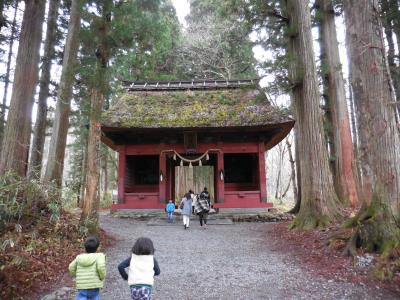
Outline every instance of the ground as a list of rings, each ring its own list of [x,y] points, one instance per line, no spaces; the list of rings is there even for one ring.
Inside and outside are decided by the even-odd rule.
[[[121,279],[116,266],[127,257],[136,238],[142,236],[150,237],[154,242],[156,250],[155,256],[160,264],[161,275],[155,278],[154,299],[247,299],[250,294],[251,299],[397,299],[396,295],[388,291],[348,282],[343,278],[329,278],[305,268],[300,262],[284,249],[279,249],[272,230],[276,223],[236,223],[232,225],[210,225],[207,230],[202,230],[196,221],[192,220],[190,229],[186,230],[179,224],[172,226],[148,226],[146,221],[138,221],[131,219],[119,219],[104,215],[101,220],[102,228],[116,238],[116,243],[106,251],[108,271],[106,284],[102,294],[104,299],[129,299],[129,290],[126,282]]]
[[[161,275],[155,278],[154,299],[249,299],[324,299],[399,299],[399,293],[388,290],[374,281],[365,280],[368,276],[360,276],[361,271],[349,266],[349,259],[322,252],[320,242],[323,238],[311,232],[307,233],[288,231],[286,223],[239,223],[219,222],[227,225],[211,225],[205,230],[200,227],[196,218],[192,219],[190,229],[184,230],[179,220],[172,226],[163,221],[143,221],[115,218],[105,214],[101,218],[101,227],[116,240],[107,248],[107,278],[105,287],[102,291],[102,299],[130,299],[127,282],[121,279],[116,266],[130,255],[130,250],[136,238],[143,236],[150,237],[154,242],[156,250],[155,256],[161,268]],[[57,298],[51,296],[43,299],[74,299],[73,289],[61,292],[70,296]],[[67,274],[63,280],[64,285],[73,286]]]

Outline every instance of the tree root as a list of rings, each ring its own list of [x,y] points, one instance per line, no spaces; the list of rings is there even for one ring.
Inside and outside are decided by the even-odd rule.
[[[353,234],[351,238],[348,241],[345,248],[342,253],[346,256],[350,256],[355,257],[357,253],[357,243],[359,239],[359,237],[357,234]]]
[[[383,200],[383,196],[375,193],[370,205],[364,203],[355,217],[352,218],[343,224],[343,228],[354,228],[354,233],[350,238],[344,251],[345,255],[355,256],[357,248],[362,248],[369,252],[374,252],[381,253],[383,258],[385,256],[394,249],[400,247],[400,229],[397,222],[391,211],[391,209]]]
[[[325,228],[329,223],[329,218],[325,216],[321,215],[317,215],[310,212],[305,215],[301,216],[300,215],[295,218],[292,222],[289,228],[292,229],[310,230],[318,228]]]

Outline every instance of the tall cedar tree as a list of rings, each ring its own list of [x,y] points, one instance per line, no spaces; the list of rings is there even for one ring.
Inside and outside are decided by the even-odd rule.
[[[335,22],[334,8],[331,0],[317,0],[315,4],[317,11],[316,19],[318,24],[320,37],[319,38],[322,75],[324,90],[324,97],[328,113],[327,115],[332,139],[330,146],[333,168],[335,190],[339,198],[342,202],[349,201],[351,206],[355,207],[358,201],[355,158],[354,155],[346,98],[344,82],[341,67]]]
[[[67,137],[69,125],[70,104],[72,96],[72,87],[75,76],[75,70],[77,58],[77,53],[79,45],[79,37],[81,14],[82,4],[82,0],[72,0],[70,18],[68,26],[68,33],[64,51],[62,73],[58,93],[55,115],[49,151],[48,160],[44,177],[44,182],[49,182],[54,181],[57,186],[61,187]]]
[[[390,76],[387,66],[380,14],[378,3],[372,0],[349,0],[344,2],[344,7],[346,27],[346,40],[349,53],[351,72],[351,83],[354,96],[355,105],[358,112],[360,127],[360,148],[363,159],[363,197],[364,203],[359,213],[350,223],[357,226],[357,231],[350,244],[350,251],[354,250],[354,245],[363,246],[370,250],[378,250],[383,251],[400,242],[400,230],[397,222],[400,215],[400,145],[399,134],[395,119],[395,109],[392,104],[395,98],[391,92]]]
[[[86,185],[81,218],[80,222],[87,227],[90,233],[96,233],[98,230],[98,219],[99,197],[98,190],[100,165],[99,167],[100,157],[101,131],[100,118],[104,100],[104,95],[107,93],[108,85],[106,78],[107,64],[108,64],[110,45],[109,35],[111,19],[111,13],[113,4],[112,0],[104,0],[102,7],[102,16],[94,19],[91,25],[93,32],[96,32],[97,48],[95,54],[97,59],[94,74],[96,84],[91,87],[91,105],[89,131],[88,139],[87,160],[87,172]]]
[[[47,118],[47,101],[49,94],[50,76],[52,61],[55,55],[55,48],[57,32],[57,25],[58,11],[60,4],[60,0],[53,0],[49,2],[47,21],[47,29],[44,47],[44,53],[42,58],[41,75],[39,82],[40,89],[39,94],[36,120],[33,137],[29,167],[29,177],[32,178],[40,179],[45,138]]]
[[[26,1],[22,24],[15,70],[13,87],[9,112],[6,126],[4,136],[0,161],[0,174],[4,174],[7,171],[12,171],[21,176],[26,176],[31,130],[31,120],[34,92],[38,77],[39,52],[42,35],[42,27],[44,19],[46,0],[38,0],[36,1]]]
[[[252,50],[252,43],[249,37],[248,29],[243,22],[239,22],[239,16],[231,11],[230,15],[223,11],[223,2],[216,0],[190,0],[190,6],[191,14],[187,17],[188,25],[184,37],[184,41],[179,52],[179,63],[186,78],[212,78],[227,79],[256,77],[255,62]]]
[[[1,109],[0,116],[0,147],[2,144],[3,138],[5,125],[6,107],[8,95],[8,91],[10,83],[11,64],[13,55],[13,48],[14,42],[16,38],[17,32],[17,14],[19,7],[19,1],[16,1],[14,11],[13,20],[11,26],[11,32],[9,41],[8,54],[6,68],[6,73],[4,76],[4,89]]]
[[[253,43],[264,48],[269,53],[268,59],[263,62],[258,62],[258,70],[261,70],[264,74],[273,75],[274,80],[267,83],[267,89],[271,94],[280,95],[289,93],[292,99],[293,96],[291,92],[292,84],[289,80],[289,76],[288,71],[290,67],[291,57],[288,53],[288,37],[291,33],[291,29],[289,26],[288,14],[286,11],[286,0],[221,0],[221,5],[224,11],[228,14],[232,12],[238,16],[237,21],[243,23],[242,26],[252,32],[258,33]],[[289,213],[298,213],[301,202],[301,172],[300,168],[298,147],[299,141],[298,126],[296,123],[294,132],[295,146],[296,173],[297,189],[296,205]]]
[[[114,19],[113,24],[113,37],[114,43],[111,55],[113,61],[110,67],[110,71],[112,76],[119,79],[138,80],[152,79],[163,80],[173,80],[180,79],[181,75],[178,69],[176,59],[177,48],[181,45],[181,27],[174,8],[171,2],[167,0],[149,0],[145,1],[139,0],[133,0],[117,4],[113,12]],[[115,90],[115,83],[111,82],[111,88]]]
[[[112,95],[118,96],[121,88],[119,79],[153,79],[162,80],[179,78],[175,54],[181,40],[181,27],[174,8],[170,1],[164,1],[155,0],[149,1],[133,0],[131,1],[117,3],[113,9],[112,34],[109,51],[110,64],[107,70],[109,77],[108,81],[110,88],[104,96],[105,105],[102,109],[108,109],[107,101],[112,99]],[[93,36],[97,34],[92,32],[85,24],[92,24],[91,15],[85,14],[81,33],[81,45],[79,56],[78,82],[74,99],[78,108],[72,115],[72,121],[74,141],[70,146],[70,158],[71,166],[67,179],[69,185],[77,192],[81,188],[81,196],[77,199],[83,199],[87,167],[86,156],[88,113],[92,83],[98,84],[93,77],[93,70],[95,69],[96,59],[93,54],[96,50],[96,45],[93,41]],[[104,180],[103,188],[108,185],[107,179],[114,179],[114,172],[105,171],[106,161],[109,161],[108,166],[116,167],[108,155],[102,151],[100,158],[102,167],[101,174]]]
[[[328,163],[328,156],[323,133],[321,114],[319,108],[319,92],[312,41],[311,28],[311,18],[307,0],[286,0],[286,9],[289,19],[289,28],[290,28],[288,53],[291,58],[289,72],[293,87],[292,91],[299,136],[299,160],[301,172],[301,204],[299,214],[291,226],[302,229],[309,229],[326,225],[331,221],[340,218],[340,203],[334,190],[332,176]]]

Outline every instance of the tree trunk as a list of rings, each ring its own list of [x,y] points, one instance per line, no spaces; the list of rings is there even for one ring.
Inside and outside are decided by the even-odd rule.
[[[82,168],[80,184],[81,184],[80,188],[79,201],[79,207],[82,208],[83,208],[83,204],[85,193],[86,185],[87,165],[87,160],[88,142],[86,138],[84,145],[84,149],[82,163]]]
[[[301,204],[299,213],[291,226],[302,229],[311,229],[317,227],[322,227],[339,218],[341,214],[339,209],[340,205],[334,190],[332,177],[328,163],[328,155],[322,125],[321,113],[319,109],[320,98],[319,94],[311,32],[311,18],[307,0],[287,0],[287,12],[289,16],[289,26],[292,30],[289,37],[289,56],[293,58],[290,62],[289,76],[293,86],[293,97],[299,136],[299,159],[301,171]]]
[[[9,45],[7,61],[5,78],[4,79],[4,90],[1,110],[0,117],[0,147],[2,144],[3,138],[5,125],[6,107],[7,102],[8,90],[10,82],[10,77],[11,65],[13,50],[14,41],[16,37],[17,25],[16,27],[17,14],[19,5],[19,1],[16,1],[15,6],[12,25],[11,26],[11,32]]]
[[[391,91],[390,75],[387,66],[380,14],[377,2],[372,0],[349,0],[344,2],[346,29],[346,39],[352,72],[351,83],[354,94],[355,106],[358,112],[358,117],[361,127],[360,134],[364,143],[360,147],[361,154],[364,158],[363,162],[364,166],[362,175],[364,179],[363,194],[364,205],[353,224],[357,224],[357,237],[361,245],[371,250],[380,250],[392,246],[400,241],[400,231],[395,219],[399,217],[400,207],[400,139],[395,120],[395,111],[390,104],[395,100]]]
[[[278,166],[278,172],[276,180],[275,193],[275,198],[276,200],[280,198],[280,189],[282,165],[282,160],[283,153],[282,144],[280,144],[274,149],[278,149],[279,153]]]
[[[96,233],[98,230],[98,221],[99,195],[98,191],[99,179],[99,168],[101,139],[101,132],[100,117],[104,100],[108,87],[106,80],[106,71],[108,60],[108,45],[107,41],[110,23],[111,19],[110,14],[112,4],[112,0],[107,0],[103,2],[102,19],[99,24],[93,23],[93,27],[97,25],[98,27],[94,28],[99,41],[96,52],[97,61],[95,70],[96,86],[92,87],[91,92],[91,106],[87,156],[87,172],[85,193],[81,218],[79,222],[87,228],[90,233]]]
[[[349,89],[349,101],[350,111],[351,127],[353,146],[353,152],[354,150],[356,160],[358,161],[357,156],[358,158],[358,141],[357,122],[356,117],[355,106],[353,96],[353,92],[350,84]],[[357,167],[357,174],[360,175],[359,171],[360,167]],[[350,71],[349,77],[351,77],[351,73]]]
[[[0,173],[3,174],[7,171],[12,171],[21,176],[26,176],[31,129],[31,117],[35,87],[37,83],[38,75],[39,52],[42,35],[42,28],[45,10],[45,0],[39,0],[35,1],[26,1],[22,24],[14,77],[13,87],[7,124],[5,130],[0,161]]]
[[[97,232],[98,228],[98,217],[99,199],[98,195],[99,175],[99,159],[101,130],[100,125],[100,114],[104,98],[101,90],[96,88],[92,88],[91,93],[91,109],[90,124],[88,140],[87,167],[86,186],[82,210],[81,223],[86,226],[91,233]]]
[[[296,163],[293,157],[292,150],[292,146],[287,137],[286,139],[286,143],[288,150],[289,160],[291,168],[291,175],[290,179],[292,183],[293,191],[293,195],[294,199],[297,199],[298,197],[297,185],[296,178],[296,174],[295,165]]]
[[[52,60],[54,58],[57,28],[58,9],[60,5],[60,0],[52,0],[49,4],[47,23],[46,41],[44,47],[44,54],[42,59],[41,76],[39,83],[40,88],[38,102],[37,115],[34,130],[29,169],[29,177],[32,179],[40,179],[43,153],[45,138],[47,118],[47,99],[49,95],[50,75]]]
[[[383,20],[384,29],[388,46],[388,50],[387,55],[389,68],[397,101],[400,101],[400,67],[396,65],[395,58],[396,57],[394,39],[393,41],[394,28],[396,23],[398,27],[400,21],[395,19],[400,17],[399,8],[396,1],[390,0],[381,0]],[[397,41],[400,37],[400,28],[399,28],[396,35]],[[400,104],[397,108],[398,117],[400,117]],[[400,48],[398,52],[400,55]],[[400,43],[397,45],[400,46]],[[399,119],[396,120],[399,122]]]
[[[288,213],[294,214],[298,214],[300,210],[301,202],[301,176],[300,161],[299,148],[300,150],[299,141],[298,124],[296,123],[294,127],[294,132],[295,152],[295,165],[297,193],[295,200],[296,201],[295,205]],[[294,100],[293,95],[292,97],[292,106],[294,102]]]
[[[340,61],[338,44],[335,24],[334,9],[331,0],[317,0],[316,3],[319,12],[319,21],[321,58],[323,83],[326,90],[325,98],[329,112],[333,142],[332,148],[333,162],[334,165],[333,170],[335,190],[339,198],[343,202],[349,202],[352,207],[356,206],[358,202],[357,188],[355,159],[353,149],[345,91],[344,83]]]
[[[72,87],[73,83],[77,58],[77,53],[79,45],[79,37],[81,13],[81,0],[72,0],[70,18],[68,29],[68,33],[64,51],[62,72],[58,94],[54,121],[49,151],[48,160],[44,180],[46,182],[54,181],[58,187],[61,187],[66,144],[69,125],[70,104],[72,95]]]

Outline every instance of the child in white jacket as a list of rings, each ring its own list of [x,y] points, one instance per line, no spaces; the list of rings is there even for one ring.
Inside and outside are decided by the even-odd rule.
[[[160,275],[160,269],[157,261],[154,257],[154,249],[153,242],[148,238],[142,237],[137,239],[132,249],[132,255],[128,258],[119,264],[118,269],[123,279],[128,281],[131,292],[131,296],[133,300],[140,299],[146,299],[151,300],[152,289],[154,282],[154,276]],[[126,273],[125,269],[129,267],[128,274]]]

